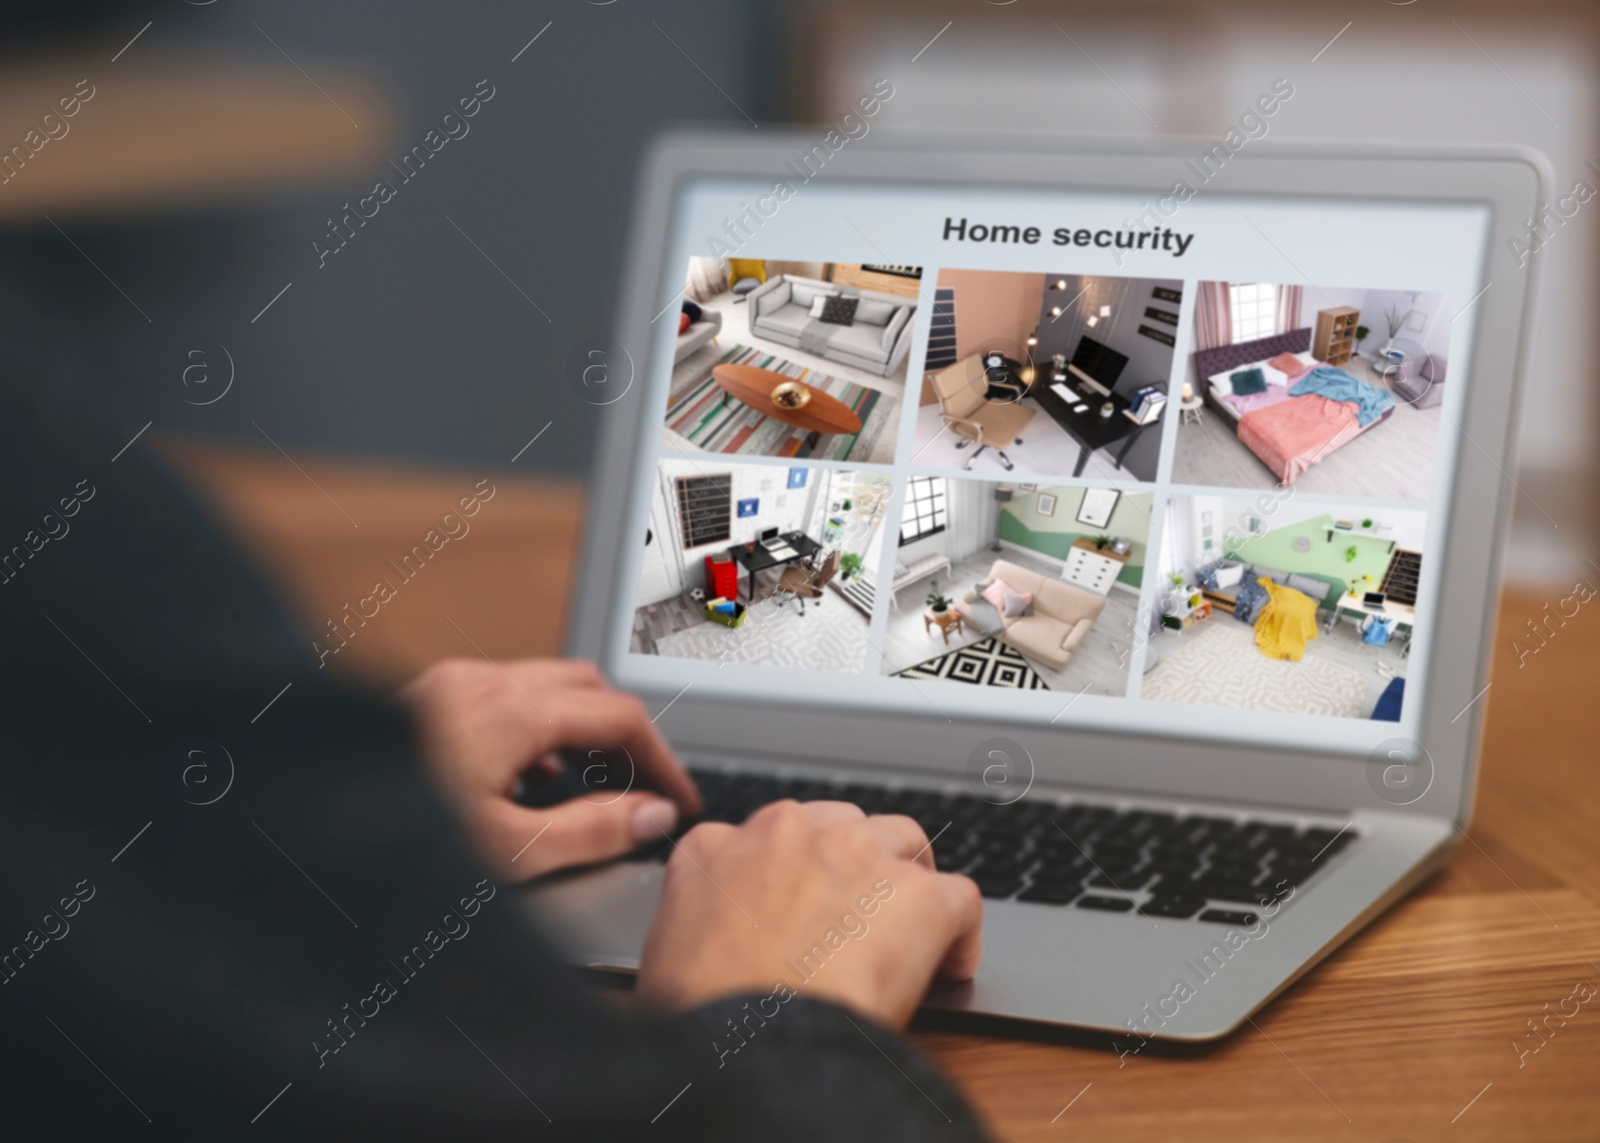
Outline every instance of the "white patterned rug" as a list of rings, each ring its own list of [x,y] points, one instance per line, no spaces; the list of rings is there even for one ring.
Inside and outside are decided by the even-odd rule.
[[[866,618],[843,598],[831,594],[820,607],[816,600],[807,600],[803,617],[796,600],[779,607],[758,599],[739,628],[731,629],[709,620],[657,639],[658,652],[662,656],[858,673],[866,666],[868,624]]]
[[[1140,691],[1141,698],[1173,702],[1359,719],[1369,680],[1359,671],[1309,655],[1299,662],[1269,660],[1255,646],[1252,627],[1219,615],[1184,634],[1186,645],[1155,666],[1144,676]]]
[[[1047,690],[1052,689],[1018,651],[994,637],[988,637],[968,646],[951,651],[895,673],[895,677],[914,679],[964,682],[971,684],[1029,690]]]

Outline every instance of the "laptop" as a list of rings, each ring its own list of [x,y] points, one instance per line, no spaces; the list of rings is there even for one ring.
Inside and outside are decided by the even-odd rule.
[[[769,527],[761,531],[758,537],[758,542],[761,546],[769,551],[774,551],[788,546],[786,540],[781,536],[779,527]]]
[[[1547,164],[1530,151],[1255,143],[1219,162],[1203,141],[875,135],[830,149],[813,131],[672,134],[652,146],[640,177],[618,322],[606,351],[634,363],[628,392],[604,407],[570,649],[643,698],[702,785],[709,817],[733,822],[775,797],[840,798],[918,819],[942,869],[971,875],[985,894],[984,959],[975,981],[931,990],[924,1009],[945,1019],[1091,1030],[1122,1053],[1153,1039],[1203,1041],[1226,1035],[1439,868],[1471,819],[1502,543],[1516,489],[1508,480],[1537,264],[1520,265],[1512,242],[1550,193]],[[922,379],[999,337],[1040,361],[1085,339],[1070,313],[1051,327],[1066,290],[1093,292],[1095,373],[1127,367],[1205,402],[1202,415],[1163,419],[1153,480],[1120,469],[1111,447],[1078,468],[1043,410],[1022,430],[1015,473],[986,461],[962,472],[946,400],[924,397]],[[699,432],[674,378],[677,300],[684,292],[725,316],[723,335],[808,372],[812,387],[872,397],[854,441],[766,422],[764,439]],[[738,630],[667,624],[749,503],[769,528],[842,520],[831,540],[859,561],[803,615],[763,584]],[[658,895],[663,852],[541,881],[527,895],[580,966],[632,971]],[[1364,575],[1407,592],[1415,622],[1407,652],[1365,644],[1353,625],[1321,622]],[[1399,391],[1368,366],[1390,309],[1438,361],[1432,384]],[[1307,397],[1348,407],[1337,438],[1299,452],[1281,409]],[[851,325],[807,324],[822,273],[861,294]],[[767,264],[758,304],[734,309],[715,260],[735,256]],[[979,585],[1008,575],[1033,596],[1032,615],[982,610]],[[1263,626],[1259,587],[1315,628]],[[1363,462],[1424,442],[1403,474]],[[913,279],[873,269],[891,262],[922,269]],[[1267,387],[1257,388],[1228,378],[1259,369]]]

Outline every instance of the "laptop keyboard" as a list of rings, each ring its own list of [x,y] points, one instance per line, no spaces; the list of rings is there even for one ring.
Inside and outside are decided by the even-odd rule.
[[[899,813],[915,819],[931,839],[938,869],[972,876],[985,898],[1235,925],[1253,925],[1264,902],[1284,900],[1359,837],[1354,830],[1298,826],[1282,822],[1134,809],[1090,802],[1059,804],[1034,798],[1000,806],[975,796],[930,790],[690,769],[706,802],[701,820],[738,824],[761,806],[780,799],[848,801],[871,813]],[[663,861],[671,847],[664,842],[638,855]]]

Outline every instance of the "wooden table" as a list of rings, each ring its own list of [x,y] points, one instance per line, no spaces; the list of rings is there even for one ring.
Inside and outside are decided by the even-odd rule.
[[[950,608],[943,612],[937,612],[930,608],[924,611],[925,633],[931,631],[931,626],[936,624],[940,627],[944,644],[947,646],[952,629],[959,635],[964,633],[963,617],[959,611]]]
[[[748,365],[726,364],[713,366],[712,377],[725,392],[723,404],[731,397],[763,414],[811,433],[809,444],[813,448],[822,433],[851,435],[858,433],[863,425],[860,418],[844,403],[813,386],[776,372]],[[774,402],[773,392],[778,386],[793,383],[808,393],[808,400],[800,408],[790,408]]]
[[[1503,597],[1477,814],[1453,860],[1428,885],[1359,935],[1227,1041],[1207,1049],[1142,1053],[1123,1067],[1101,1039],[1056,1043],[931,1031],[912,1033],[921,1048],[955,1079],[1002,1139],[1017,1140],[1349,1141],[1600,1140],[1600,998],[1584,1006],[1520,1067],[1512,1043],[1582,980],[1600,988],[1600,800],[1594,795],[1600,707],[1594,700],[1595,663],[1600,659],[1600,601],[1586,605],[1520,667],[1510,639],[1556,595],[1512,591]],[[450,618],[493,656],[556,653],[583,498],[577,485],[494,475],[497,494],[474,519],[472,534],[447,550],[330,664],[381,686],[398,684],[438,657],[475,653]],[[298,460],[321,487],[362,525],[354,530],[307,479],[274,452],[236,455],[190,446],[177,453],[267,566],[276,571],[309,632],[369,586],[385,558],[413,543],[483,472],[420,472]],[[1074,987],[1071,964],[1062,964],[1062,987]]]

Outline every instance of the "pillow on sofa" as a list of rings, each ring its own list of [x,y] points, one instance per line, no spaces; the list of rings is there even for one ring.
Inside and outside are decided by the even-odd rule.
[[[1281,586],[1287,586],[1289,573],[1275,569],[1253,565],[1249,569],[1248,576],[1253,581],[1260,578],[1266,578]]]
[[[1229,376],[1233,395],[1242,396],[1266,392],[1267,384],[1265,375],[1260,368],[1251,368],[1233,373]]]
[[[1244,571],[1244,565],[1236,563],[1225,563],[1214,569],[1213,575],[1217,586],[1216,590],[1230,590],[1237,587],[1243,577]]]
[[[692,322],[691,316],[686,312],[680,312],[679,319],[678,332],[680,335],[686,332],[689,328]]]
[[[689,316],[691,323],[695,323],[701,321],[703,316],[703,310],[701,306],[692,300],[684,299],[681,306],[682,312]]]
[[[877,326],[886,325],[898,307],[892,303],[863,298],[858,303],[855,319],[856,323]]]
[[[1006,611],[1005,595],[1020,595],[1003,580],[996,578],[979,594],[999,612],[1003,615]]]
[[[847,326],[853,325],[859,299],[851,297],[836,296],[828,298],[824,303],[820,317],[822,322]]]
[[[1309,576],[1291,573],[1287,578],[1287,586],[1306,595],[1314,601],[1318,607],[1322,606],[1329,592],[1329,585],[1325,582]]]
[[[1008,592],[1004,596],[1004,606],[1001,613],[1006,617],[1013,618],[1030,615],[1034,612],[1032,606],[1033,596],[1027,593],[1020,594]]]

